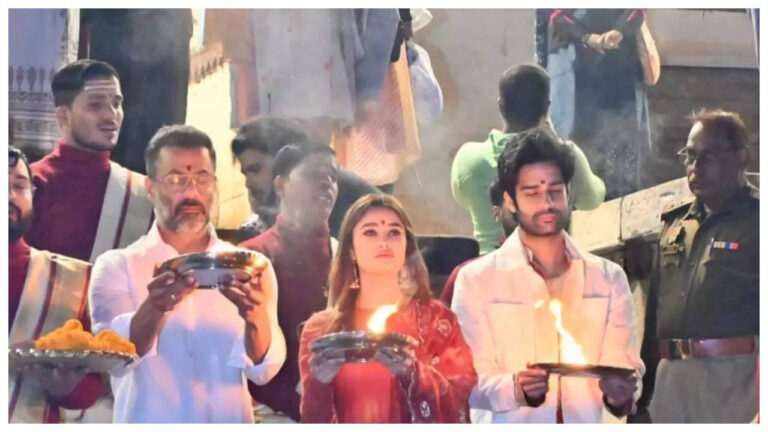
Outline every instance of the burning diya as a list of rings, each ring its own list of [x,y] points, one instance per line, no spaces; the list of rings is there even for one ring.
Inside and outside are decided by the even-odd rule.
[[[372,362],[376,352],[382,348],[386,347],[396,351],[412,348],[418,345],[418,341],[407,335],[385,332],[386,319],[398,309],[393,305],[385,305],[376,310],[367,324],[368,331],[346,331],[328,334],[316,339],[310,343],[310,349],[315,353],[327,350],[335,351],[344,355],[345,362],[352,363],[363,363]]]
[[[170,270],[178,275],[189,271],[199,281],[199,288],[218,288],[220,277],[240,271],[245,271],[256,277],[267,267],[268,263],[264,257],[244,250],[233,251],[209,252],[185,254],[165,261],[155,273],[159,274]]]
[[[628,377],[635,373],[634,369],[600,365],[589,365],[586,361],[581,346],[577,343],[575,339],[564,327],[562,323],[562,303],[557,299],[550,301],[549,310],[553,315],[555,319],[555,328],[560,336],[561,362],[553,363],[536,363],[531,366],[542,369],[565,376],[574,376],[595,377],[599,378],[613,376]],[[542,303],[536,305],[536,308],[540,307]]]

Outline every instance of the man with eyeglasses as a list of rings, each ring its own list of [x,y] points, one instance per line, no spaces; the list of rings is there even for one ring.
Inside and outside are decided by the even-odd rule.
[[[685,166],[689,186],[695,197],[691,202],[666,210],[662,216],[664,222],[648,299],[643,357],[648,367],[641,405],[648,405],[652,422],[668,423],[747,423],[757,413],[756,373],[759,330],[759,191],[746,180],[746,167],[749,161],[748,136],[745,125],[738,114],[721,110],[697,112],[691,116],[692,126],[686,146],[678,153]]]
[[[53,76],[51,83],[56,116],[63,135],[52,152],[31,165],[36,192],[34,198],[35,216],[31,227],[25,238],[33,247],[92,262],[104,251],[128,245],[146,233],[152,220],[152,207],[143,188],[144,176],[110,161],[110,153],[116,145],[123,120],[122,95],[118,74],[112,66],[103,62],[91,60],[79,60],[65,66]]]
[[[157,268],[166,260],[189,253],[229,251],[238,249],[218,239],[210,219],[210,212],[217,198],[214,149],[209,136],[190,126],[175,125],[161,128],[149,142],[145,154],[147,173],[145,188],[155,207],[155,221],[147,234],[126,248],[106,252],[96,260],[91,280],[90,313],[96,332],[108,327],[136,345],[139,360],[124,368],[113,372],[111,381],[115,398],[114,421],[118,423],[220,423],[253,422],[253,415],[246,385],[248,379],[260,385],[272,380],[285,360],[285,341],[277,321],[277,286],[271,263],[260,276],[252,278],[245,272],[220,280],[220,289],[199,289],[195,277],[191,273],[157,272]]]
[[[34,192],[29,165],[24,154],[13,146],[9,149],[9,244],[8,313],[9,345],[13,347],[29,347],[33,340],[62,325],[69,319],[79,319],[86,329],[90,328],[85,302],[91,264],[85,262],[33,248],[27,245],[23,238],[30,226],[33,214],[32,199]],[[19,368],[9,379],[9,423],[57,423],[80,414],[80,410],[90,408],[101,394],[103,383],[100,374],[86,374],[85,370],[40,366]]]

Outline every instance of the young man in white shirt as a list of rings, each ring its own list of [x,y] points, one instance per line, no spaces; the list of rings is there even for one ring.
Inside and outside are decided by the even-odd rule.
[[[146,189],[155,206],[155,222],[147,234],[126,248],[107,252],[98,258],[94,266],[89,297],[94,331],[110,328],[136,345],[140,360],[114,373],[111,382],[115,397],[114,422],[201,423],[253,422],[251,401],[246,388],[246,378],[258,384],[264,384],[274,377],[285,360],[285,341],[276,317],[277,291],[274,270],[270,264],[259,277],[250,278],[244,273],[220,282],[224,287],[218,290],[200,289],[194,277],[188,274],[155,273],[157,267],[170,258],[190,253],[236,249],[217,238],[210,220],[210,212],[216,200],[215,152],[208,136],[190,126],[175,125],[161,128],[150,141],[145,154],[147,169]]]
[[[618,265],[579,249],[565,232],[569,217],[567,186],[574,172],[573,154],[543,130],[534,129],[512,139],[499,158],[498,167],[499,182],[504,192],[504,205],[514,214],[519,226],[500,248],[468,264],[459,272],[452,304],[466,339],[472,349],[478,382],[470,397],[470,408],[491,410],[493,423],[599,423],[612,417],[622,418],[631,412],[639,395],[638,379],[645,370],[641,361],[630,292],[626,276]],[[598,378],[550,374],[535,363],[582,362],[594,365],[616,366],[633,370],[630,376],[604,376]],[[572,357],[567,337],[558,331],[550,307],[556,299],[562,308],[562,327],[572,335],[582,354]]]

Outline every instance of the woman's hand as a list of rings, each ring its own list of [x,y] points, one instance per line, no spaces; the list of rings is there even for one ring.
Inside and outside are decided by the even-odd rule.
[[[343,353],[333,351],[329,349],[313,353],[310,359],[310,371],[317,380],[324,384],[330,384],[338,373],[345,360]]]
[[[603,50],[609,50],[618,49],[623,39],[623,34],[617,30],[611,30],[600,35],[598,44],[600,45]]]
[[[413,349],[409,348],[399,350],[395,350],[391,348],[385,347],[379,349],[374,355],[374,360],[378,361],[390,370],[395,376],[400,377],[404,376],[414,367],[416,359]]]
[[[601,44],[602,39],[600,35],[592,33],[591,34],[585,35],[582,41],[585,46],[597,51],[602,54],[605,53],[602,45]]]

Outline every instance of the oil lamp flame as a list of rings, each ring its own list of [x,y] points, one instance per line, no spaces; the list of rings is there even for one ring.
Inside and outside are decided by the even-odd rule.
[[[566,363],[575,364],[586,364],[582,349],[571,334],[563,327],[562,320],[562,303],[557,299],[550,301],[549,310],[555,318],[555,326],[558,332],[561,336],[562,361]]]
[[[398,310],[396,305],[385,305],[378,308],[373,314],[369,320],[367,326],[370,331],[374,333],[380,334],[385,332],[386,328],[386,321],[388,317]]]

